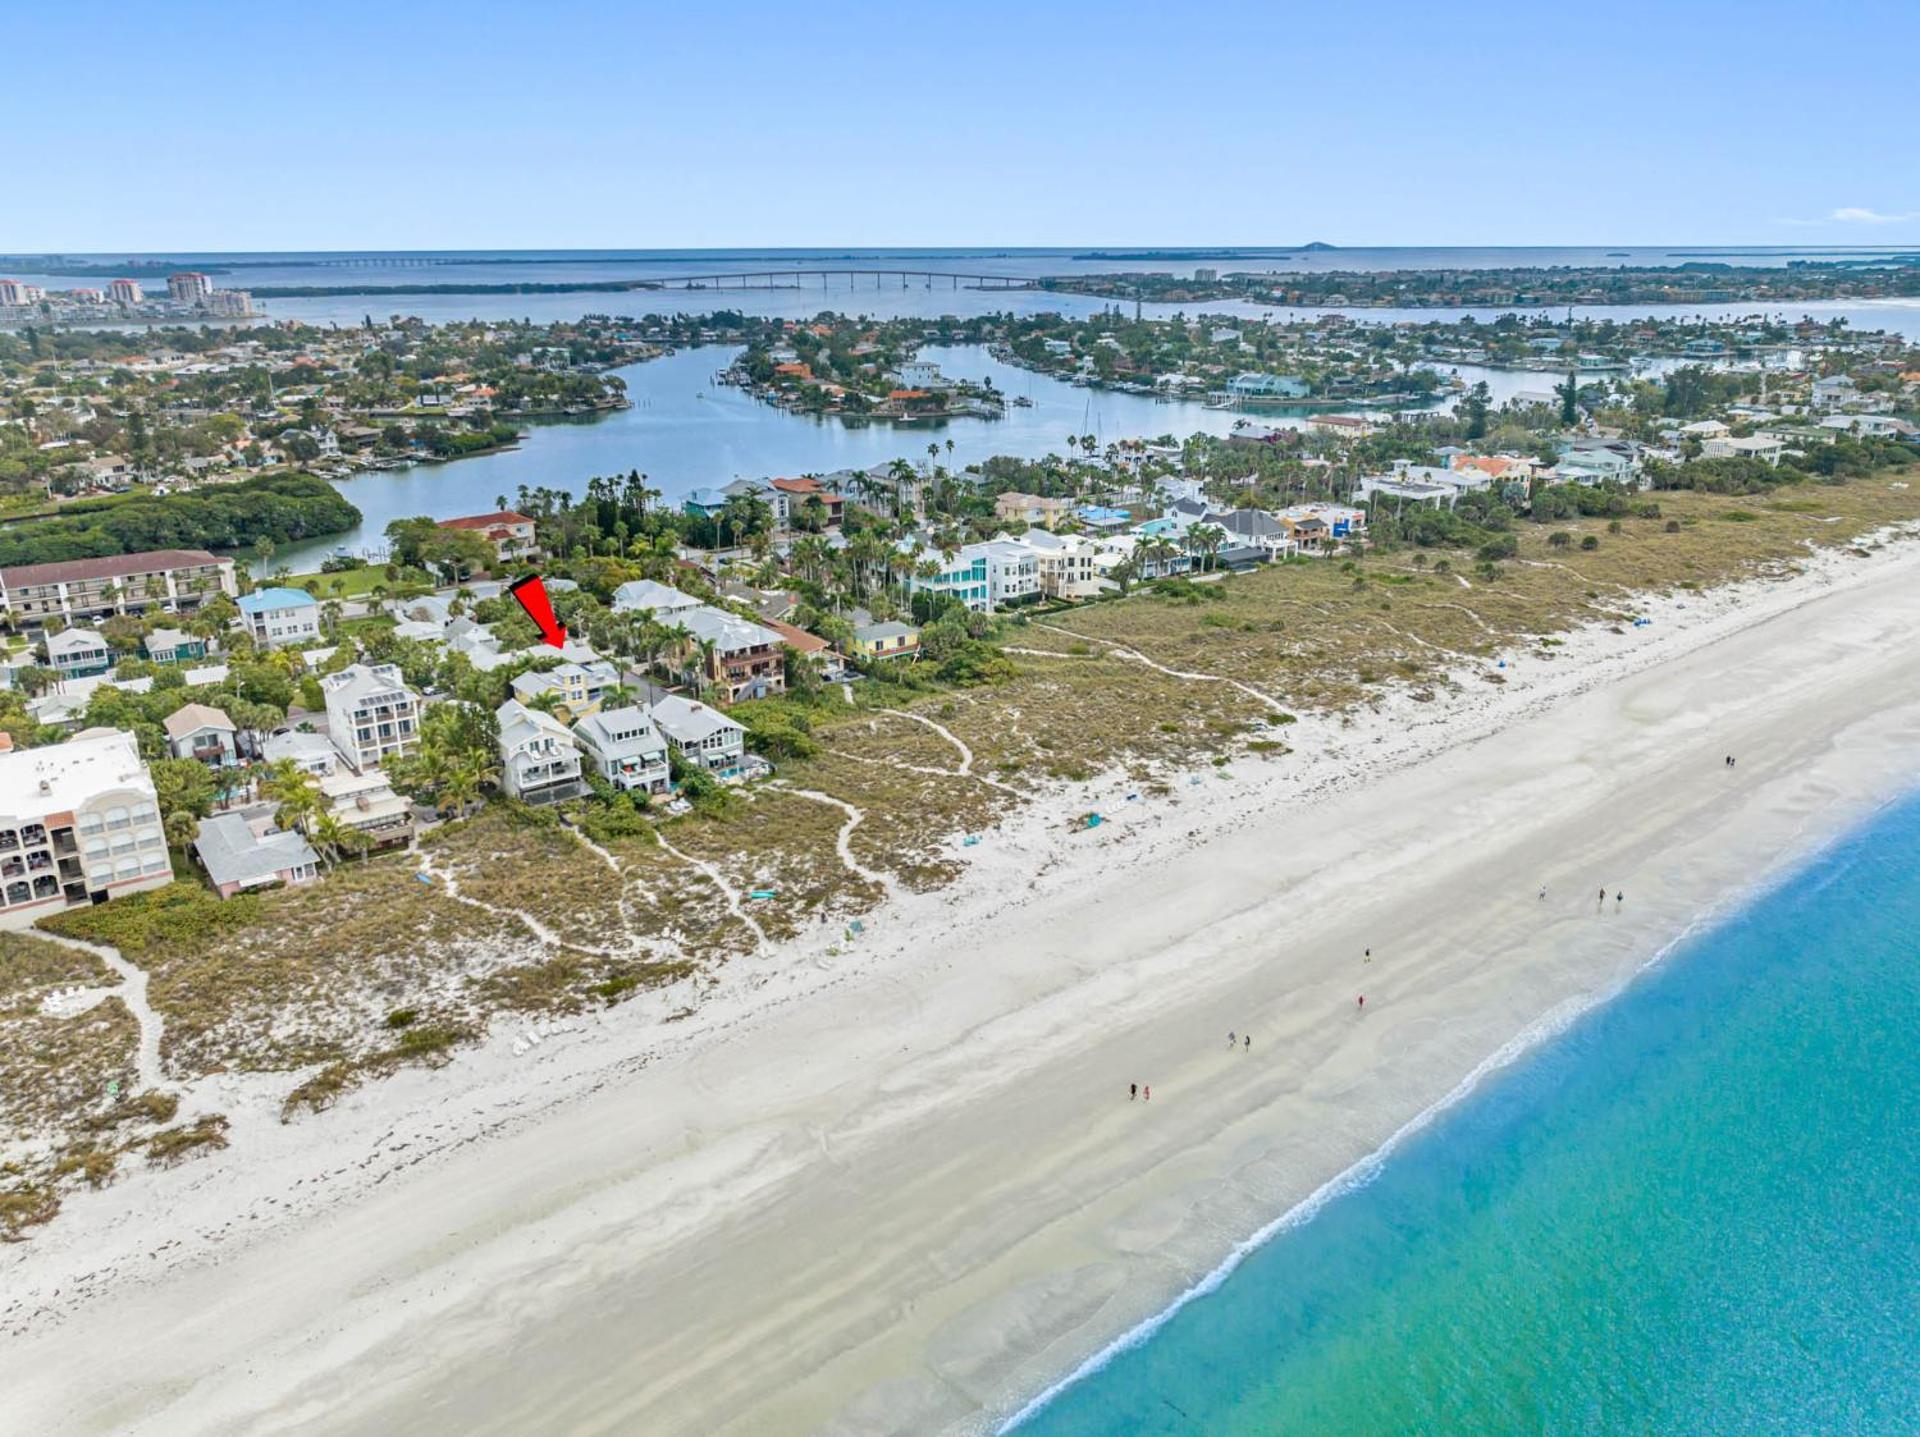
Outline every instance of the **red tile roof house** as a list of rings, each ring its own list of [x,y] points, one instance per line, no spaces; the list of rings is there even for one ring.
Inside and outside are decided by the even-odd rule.
[[[469,516],[440,521],[439,527],[476,532],[492,543],[500,560],[509,561],[534,557],[539,552],[535,534],[535,520],[511,511],[501,511],[483,515]]]
[[[815,477],[777,478],[768,481],[768,487],[772,492],[775,521],[783,528],[796,528],[809,499],[819,498],[825,510],[825,528],[837,528],[841,523],[845,501],[844,496],[826,489]]]

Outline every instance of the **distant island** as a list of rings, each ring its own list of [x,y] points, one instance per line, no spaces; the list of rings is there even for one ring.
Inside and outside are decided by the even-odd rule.
[[[1263,260],[1287,257],[1296,252],[1321,252],[1336,249],[1333,245],[1322,242],[1312,242],[1303,246],[1285,247],[1264,247],[1256,249],[1153,249],[1084,252],[1069,256],[1074,261],[1176,261],[1201,260]]]

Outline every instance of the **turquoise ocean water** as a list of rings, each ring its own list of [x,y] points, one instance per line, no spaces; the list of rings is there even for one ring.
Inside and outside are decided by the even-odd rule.
[[[1783,886],[1684,944],[1619,995],[1507,1068],[1392,1153],[1374,1176],[1255,1250],[1217,1286],[1025,1417],[1017,1437],[1145,1437],[1149,1434],[1920,1434],[1920,800],[1891,807]]]

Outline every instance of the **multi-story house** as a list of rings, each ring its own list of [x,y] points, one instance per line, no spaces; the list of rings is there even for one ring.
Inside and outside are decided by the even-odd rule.
[[[535,557],[539,553],[534,519],[511,511],[500,511],[488,514],[462,517],[440,521],[439,527],[477,533],[493,545],[498,561],[509,564]]]
[[[396,793],[385,776],[376,769],[365,773],[337,772],[319,779],[318,786],[331,818],[336,822],[365,836],[378,848],[407,844],[413,835],[413,816],[410,801]]]
[[[529,705],[542,695],[553,695],[554,706],[570,721],[575,721],[597,710],[610,690],[619,686],[619,670],[613,663],[601,658],[583,662],[565,662],[549,670],[524,672],[512,680],[511,687],[515,698]]]
[[[236,725],[223,711],[204,704],[188,703],[162,721],[172,757],[195,759],[214,767],[230,767],[239,763]]]
[[[276,733],[266,738],[262,747],[262,756],[268,764],[290,760],[302,772],[317,778],[328,777],[336,773],[341,756],[328,739],[316,733],[290,731]]]
[[[215,594],[237,595],[233,562],[200,550],[164,550],[144,553],[0,568],[0,611],[14,628],[41,627],[53,618],[69,625],[100,616],[158,608],[168,612],[190,612]]]
[[[496,709],[502,792],[528,804],[550,803],[578,796],[585,789],[581,777],[581,757],[566,726],[548,714],[509,698]]]
[[[1093,596],[1106,587],[1097,565],[1098,545],[1079,535],[1061,535],[1037,528],[1027,531],[1016,542],[1033,551],[1038,591],[1049,598],[1077,600]]]
[[[703,768],[722,778],[736,777],[740,772],[745,758],[745,728],[708,705],[676,695],[667,695],[653,705],[653,719],[672,747],[686,762]]]
[[[729,703],[744,698],[760,698],[785,692],[785,669],[781,635],[761,625],[708,605],[676,615],[676,622],[692,636],[683,661],[687,676],[702,675],[712,691]]]
[[[131,733],[103,729],[60,744],[20,751],[0,745],[0,927],[23,928],[48,913],[165,885],[173,878],[153,784]]]
[[[304,590],[288,587],[270,587],[240,596],[236,601],[242,626],[261,645],[272,647],[313,644],[322,640],[321,606],[313,596]]]
[[[670,786],[670,769],[666,741],[649,712],[636,704],[591,714],[575,725],[570,734],[597,775],[620,789],[662,793]]]
[[[659,623],[671,625],[683,614],[702,607],[702,601],[675,588],[652,580],[643,579],[623,583],[613,591],[611,606],[614,612],[640,612],[649,614]]]
[[[918,655],[920,631],[914,626],[900,621],[885,621],[860,625],[853,630],[850,648],[855,657],[861,659],[911,659]]]
[[[938,566],[936,571],[925,575],[915,574],[908,580],[913,591],[954,595],[969,609],[981,612],[992,612],[988,558],[977,544],[959,551],[950,558],[933,551],[923,553],[921,557],[924,561]]]
[[[45,641],[49,665],[61,679],[85,678],[107,673],[114,667],[110,645],[98,631],[76,627],[50,636]]]
[[[396,665],[357,663],[322,678],[330,738],[349,766],[359,774],[391,757],[408,756],[418,750],[421,701],[405,684]]]

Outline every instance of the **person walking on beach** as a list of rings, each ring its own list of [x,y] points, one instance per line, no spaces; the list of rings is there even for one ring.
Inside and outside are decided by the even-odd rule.
[[[1357,1006],[1360,1011],[1364,1011],[1364,1006],[1365,1000],[1364,995],[1359,995],[1357,1001]]]
[[[1151,1092],[1150,1085],[1145,1085],[1142,1091],[1144,1101],[1150,1102]]]
[[[1371,963],[1371,950],[1369,946],[1365,950],[1362,962]]]
[[[1544,884],[1539,890],[1538,896],[1539,900],[1544,901],[1547,895],[1547,888]]]
[[[1251,1041],[1250,1035],[1245,1035],[1244,1042],[1244,1049],[1250,1051]]]
[[[1616,897],[1616,909],[1618,910],[1619,905],[1623,903],[1624,899],[1624,892],[1621,890],[1616,890],[1615,899]]]
[[[1236,1033],[1230,1029],[1228,1036],[1228,1044],[1229,1048],[1235,1047],[1237,1043]]]
[[[1606,896],[1606,891],[1603,886],[1599,891],[1599,903],[1603,906]]]
[[[1139,1091],[1139,1086],[1136,1081],[1135,1083],[1130,1083],[1130,1101],[1137,1100]]]

